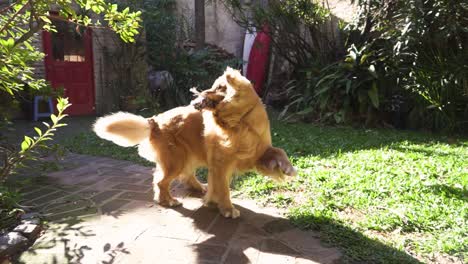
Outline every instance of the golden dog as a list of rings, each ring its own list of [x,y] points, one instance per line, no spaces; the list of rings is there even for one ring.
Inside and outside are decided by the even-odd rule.
[[[95,123],[94,130],[98,136],[122,146],[130,146],[139,145],[139,154],[149,160],[157,163],[161,168],[155,172],[154,187],[159,186],[159,204],[166,206],[175,206],[181,203],[170,195],[170,183],[178,177],[196,190],[205,192],[205,187],[195,178],[195,170],[200,167],[208,167],[208,188],[205,198],[205,204],[215,203],[223,216],[235,218],[241,214],[233,206],[230,199],[229,184],[233,173],[254,170],[281,181],[286,176],[294,176],[296,172],[283,149],[272,147],[269,120],[264,106],[254,90],[251,83],[236,70],[228,68],[224,74],[215,81],[211,89],[198,93],[198,97],[188,106],[175,108],[148,119],[135,115],[121,112],[100,118]],[[155,199],[157,191],[155,187]]]

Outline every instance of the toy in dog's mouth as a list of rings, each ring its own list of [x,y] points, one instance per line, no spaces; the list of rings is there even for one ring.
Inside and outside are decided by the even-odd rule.
[[[189,90],[197,97],[190,102],[190,106],[191,105],[196,109],[200,111],[200,110],[207,109],[214,109],[222,99],[223,98],[216,98],[216,100],[209,97],[213,97],[206,91],[204,92],[200,92],[195,88],[193,88]],[[220,97],[218,96],[213,96],[216,97]]]
[[[214,109],[218,103],[219,102],[216,102],[207,98],[200,96],[198,96],[198,97],[191,101],[190,105],[192,105],[195,109],[199,110],[208,109]]]

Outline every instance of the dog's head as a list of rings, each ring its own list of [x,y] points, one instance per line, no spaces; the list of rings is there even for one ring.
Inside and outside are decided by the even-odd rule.
[[[190,103],[198,110],[208,110],[213,111],[218,120],[229,127],[235,127],[243,116],[253,108],[257,103],[261,102],[250,81],[247,79],[237,70],[227,67],[227,68],[223,75],[216,79],[211,88],[202,92],[198,92],[192,88],[192,92],[198,96]]]
[[[272,147],[267,148],[267,149],[257,162],[256,167],[257,171],[278,181],[282,181],[286,179],[286,176],[293,177],[297,175],[297,170],[293,166],[287,156],[287,155],[283,149],[270,146]]]

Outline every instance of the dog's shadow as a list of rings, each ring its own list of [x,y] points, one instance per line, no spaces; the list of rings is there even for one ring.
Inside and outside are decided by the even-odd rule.
[[[208,207],[201,207],[196,210],[192,210],[182,207],[173,209],[185,216],[193,219],[193,224],[196,229],[203,231],[197,242],[193,244],[193,249],[197,255],[197,263],[213,262],[218,263],[239,263],[239,264],[255,262],[260,252],[269,251],[268,247],[274,245],[276,250],[270,253],[292,256],[299,256],[300,253],[279,242],[273,243],[272,234],[268,232],[268,226],[275,222],[284,227],[287,222],[288,228],[294,228],[284,219],[275,217],[270,215],[257,213],[238,205],[234,205],[241,211],[241,217],[236,219],[225,218],[220,215],[217,209]],[[257,226],[266,224],[265,229]]]
[[[197,263],[234,263],[238,264],[257,263],[309,263],[307,259],[315,263],[337,263],[342,261],[349,262],[369,262],[378,261],[374,255],[356,257],[343,254],[341,250],[323,244],[319,238],[320,233],[313,231],[302,231],[295,227],[285,218],[262,213],[258,213],[239,205],[234,205],[241,211],[241,217],[237,219],[228,219],[221,216],[215,208],[201,207],[195,210],[187,209],[182,206],[173,209],[186,217],[192,218],[194,227],[204,232],[193,245],[193,250],[197,255]],[[330,224],[337,230],[345,233],[352,239],[351,243],[358,241],[359,246],[366,247],[391,257],[399,263],[419,263],[416,259],[402,251],[386,245],[376,240],[371,239],[356,231],[336,222]],[[309,221],[324,221],[324,219],[316,219],[310,218]]]

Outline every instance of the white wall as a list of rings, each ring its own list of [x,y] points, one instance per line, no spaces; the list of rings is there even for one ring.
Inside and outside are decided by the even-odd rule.
[[[205,34],[206,42],[212,44],[216,45],[235,55],[241,58],[244,35],[245,31],[234,22],[231,16],[227,11],[221,2],[214,0],[205,2]],[[194,0],[176,0],[177,10],[179,14],[183,15],[192,26],[194,25]]]

